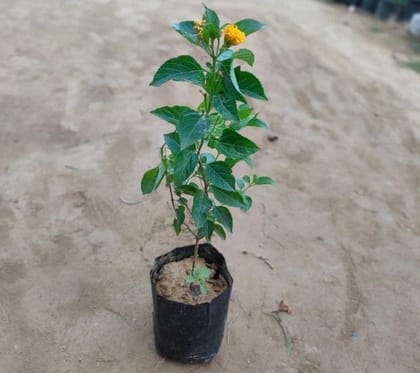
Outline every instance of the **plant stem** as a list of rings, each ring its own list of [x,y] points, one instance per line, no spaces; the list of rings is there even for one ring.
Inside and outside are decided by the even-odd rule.
[[[218,38],[217,43],[217,49],[215,54],[214,47],[214,41],[213,39],[209,54],[212,59],[211,69],[210,71],[212,82],[212,86],[208,95],[208,102],[205,115],[208,116],[210,113],[212,106],[212,99],[214,95],[214,89],[218,79],[214,76],[217,71],[216,67],[217,61],[217,55],[219,52],[219,44],[220,42]],[[204,138],[200,143],[199,147],[197,151],[199,170],[200,176],[204,184],[205,193],[208,197],[208,189],[209,191],[208,183],[205,176],[204,169],[203,165],[200,158],[201,150],[204,143]],[[204,93],[204,98],[206,102],[207,99],[207,93]]]
[[[220,45],[220,41],[218,38],[216,52],[214,49],[214,39],[212,42],[211,46],[208,51],[210,56],[212,60],[211,68],[209,74],[211,74],[212,83],[207,96],[207,93],[204,93],[204,100],[207,104],[205,115],[208,116],[212,108],[212,99],[214,95],[215,86],[217,82],[217,77],[214,75],[217,71],[217,57],[219,53]],[[199,176],[203,182],[204,186],[205,193],[208,197],[209,189],[207,180],[205,176],[204,168],[200,158],[202,148],[204,144],[204,139],[201,141],[197,151],[198,162]],[[194,271],[198,257],[198,252],[200,239],[196,233],[195,238],[195,242],[193,259],[192,272]]]
[[[197,151],[198,160],[199,170],[200,176],[204,184],[205,193],[208,197],[208,183],[205,177],[204,170],[200,157],[202,147],[204,143],[204,139],[203,141],[202,139],[199,147]]]
[[[193,272],[196,266],[196,262],[198,258],[198,254],[199,244],[200,239],[196,235],[194,250],[193,263],[192,268],[192,272]]]

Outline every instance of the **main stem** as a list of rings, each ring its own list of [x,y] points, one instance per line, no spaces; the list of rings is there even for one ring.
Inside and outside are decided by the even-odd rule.
[[[196,266],[196,262],[198,258],[198,254],[199,244],[200,239],[197,235],[195,238],[194,254],[193,259],[192,271],[194,271],[194,270]]]
[[[211,110],[212,104],[212,100],[216,77],[213,75],[216,71],[216,65],[217,55],[219,52],[219,39],[218,42],[217,49],[215,54],[214,47],[214,40],[213,40],[209,54],[212,59],[211,71],[212,75],[213,83],[209,93],[208,100],[208,104],[206,110],[206,115],[209,115]],[[205,177],[204,170],[200,157],[200,153],[204,143],[203,139],[200,144],[199,148],[197,152],[199,169],[204,185],[205,192],[208,197],[208,185],[207,181]],[[193,256],[192,273],[194,271],[198,257],[198,252],[200,239],[197,233],[195,237],[194,255]]]

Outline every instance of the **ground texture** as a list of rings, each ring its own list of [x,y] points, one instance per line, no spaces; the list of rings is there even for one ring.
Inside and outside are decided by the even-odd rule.
[[[420,372],[420,75],[401,66],[392,48],[373,20],[321,2],[300,0],[233,1],[209,0],[208,5],[220,11],[226,21],[253,16],[271,27],[249,39],[248,45],[256,50],[255,72],[266,85],[270,102],[257,106],[279,140],[269,143],[266,133],[252,132],[262,149],[255,161],[255,173],[272,175],[279,183],[253,191],[255,206],[251,212],[237,215],[235,234],[226,242],[214,242],[225,253],[235,281],[225,337],[219,354],[210,365],[184,366],[164,360],[155,353],[152,328],[149,271],[154,257],[191,240],[176,238],[171,228],[170,208],[165,188],[147,199],[137,193],[140,174],[157,163],[161,136],[169,127],[147,113],[154,107],[169,104],[197,104],[198,91],[183,84],[169,84],[161,90],[147,87],[157,66],[167,58],[193,50],[169,26],[172,22],[195,17],[202,11],[198,1],[92,0],[57,1],[1,0],[0,5],[0,303],[0,373],[141,372]],[[287,338],[278,324],[265,314],[277,308],[282,298],[294,313],[281,315]],[[120,198],[141,203],[129,207]],[[265,257],[271,268],[259,256]]]

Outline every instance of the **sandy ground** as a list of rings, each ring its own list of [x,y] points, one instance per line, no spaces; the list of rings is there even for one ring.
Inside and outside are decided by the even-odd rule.
[[[169,127],[147,113],[156,106],[167,104],[197,104],[197,90],[178,83],[157,90],[147,87],[154,71],[166,58],[194,50],[168,26],[175,21],[195,17],[202,11],[198,1],[92,0],[57,1],[4,0],[0,1],[0,373],[141,372],[374,372],[420,372],[420,75],[399,66],[385,38],[368,30],[374,20],[347,12],[344,8],[309,0],[241,1],[207,1],[229,21],[253,15],[271,26],[248,41],[257,53],[255,71],[266,85],[270,102],[256,105],[280,140],[270,143],[263,132],[252,133],[262,149],[255,161],[256,173],[273,175],[279,182],[274,186],[254,190],[255,209],[246,214],[236,213],[235,234],[226,242],[214,242],[226,255],[235,282],[225,338],[218,356],[210,365],[184,366],[161,359],[154,350],[151,316],[152,309],[148,273],[154,257],[191,240],[178,238],[172,233],[170,209],[165,189],[146,199],[137,192],[141,172],[156,164],[161,136]],[[274,310],[282,298],[292,309],[292,315],[283,315],[283,323],[290,337],[290,351],[278,324],[264,313]],[[133,207],[120,202],[118,197],[141,202]],[[274,270],[256,257],[266,256]]]

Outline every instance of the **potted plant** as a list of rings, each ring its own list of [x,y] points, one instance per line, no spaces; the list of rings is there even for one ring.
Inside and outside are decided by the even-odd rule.
[[[174,126],[172,131],[164,135],[164,142],[160,150],[160,163],[145,173],[141,181],[142,194],[153,193],[163,180],[168,190],[174,215],[173,226],[177,235],[184,232],[194,237],[194,245],[177,248],[155,259],[154,266],[150,272],[154,310],[153,315],[156,350],[167,358],[183,362],[194,361],[209,361],[216,355],[222,340],[231,289],[233,281],[223,257],[209,242],[215,234],[225,240],[226,231],[232,232],[233,220],[229,208],[233,207],[246,211],[251,208],[252,200],[247,191],[254,186],[273,183],[272,178],[253,175],[238,177],[233,172],[235,165],[241,162],[251,165],[251,156],[260,149],[254,142],[239,132],[249,126],[264,128],[268,125],[260,119],[248,102],[248,98],[267,100],[262,84],[253,74],[245,70],[243,64],[254,65],[254,53],[248,49],[236,49],[237,45],[244,43],[249,35],[263,28],[264,24],[253,19],[244,19],[233,24],[221,25],[217,13],[205,6],[204,13],[201,19],[180,22],[172,26],[179,34],[206,53],[209,60],[204,66],[190,55],[182,55],[168,60],[161,65],[153,77],[151,86],[158,87],[171,80],[187,82],[197,86],[202,97],[196,108],[181,106],[166,106],[155,109],[151,113]]]

